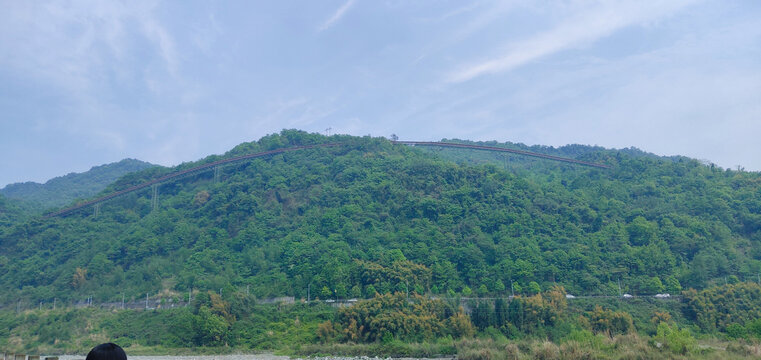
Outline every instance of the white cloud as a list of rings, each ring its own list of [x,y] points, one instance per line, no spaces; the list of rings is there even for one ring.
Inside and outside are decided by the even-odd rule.
[[[168,71],[173,76],[178,76],[178,61],[176,47],[173,39],[165,29],[160,24],[157,20],[148,14],[144,14],[147,16],[143,16],[139,19],[142,24],[145,36],[149,39],[158,47],[159,54],[164,61]]]
[[[602,4],[586,5],[579,9],[565,21],[551,29],[527,39],[508,46],[509,50],[505,53],[496,57],[465,66],[458,70],[451,72],[447,78],[447,82],[454,83],[464,82],[483,75],[494,73],[506,72],[543,57],[571,48],[582,46],[609,35],[622,28],[633,25],[646,23],[664,17],[690,4],[692,0],[646,3],[637,1],[617,2],[606,2]]]
[[[57,3],[13,2],[4,16],[0,16],[0,23],[4,23],[3,33],[9,39],[0,46],[0,64],[44,81],[51,81],[57,86],[78,92],[89,90],[91,83],[99,80],[100,73],[106,70],[118,71],[127,54],[133,49],[129,38],[130,30],[135,22],[142,31],[142,35],[158,49],[157,53],[164,61],[168,71],[175,72],[178,62],[173,39],[154,16],[155,2],[135,2],[126,7],[122,2],[89,2]]]
[[[18,2],[8,3],[7,11],[0,15],[0,34],[8,39],[0,41],[0,65],[5,73],[20,77],[38,87],[45,88],[67,114],[37,121],[40,129],[49,132],[62,132],[86,138],[85,143],[99,149],[122,151],[126,146],[123,135],[115,136],[124,130],[120,121],[116,120],[129,109],[120,97],[119,91],[144,90],[155,93],[160,86],[151,85],[168,83],[167,78],[177,81],[180,61],[173,37],[156,17],[158,3],[154,1],[118,2],[83,1],[79,2]],[[144,44],[150,49],[148,54],[143,53]],[[151,55],[159,61],[151,61]],[[53,101],[45,106],[54,106]]]
[[[756,134],[761,133],[761,100],[761,72],[756,64],[745,60],[759,57],[754,45],[760,39],[761,31],[757,19],[750,22],[733,24],[694,31],[673,45],[608,61],[596,61],[581,65],[556,64],[556,68],[546,70],[539,81],[522,84],[519,91],[496,100],[491,104],[483,99],[478,102],[479,109],[493,109],[497,115],[490,120],[491,128],[473,137],[484,139],[503,138],[538,144],[557,145],[572,143],[586,143],[618,148],[634,146],[663,155],[682,155],[709,160],[725,167],[733,167],[738,164],[753,170],[761,170],[761,164],[757,156],[759,147]],[[722,54],[733,54],[729,59]]]
[[[349,0],[336,10],[334,14],[319,27],[317,31],[323,31],[331,27],[343,17],[354,3],[356,0]]]
[[[284,128],[294,128],[323,130],[322,125],[330,126],[325,124],[326,119],[333,114],[337,109],[330,99],[327,100],[317,101],[304,97],[298,97],[290,99],[275,101],[268,105],[263,116],[254,117],[251,121],[249,127],[248,132],[252,134],[257,134],[261,136],[264,128],[264,133],[278,131]]]
[[[475,2],[449,12],[436,18],[428,19],[421,19],[422,23],[433,22],[441,22],[451,24],[451,31],[445,35],[436,38],[421,48],[420,53],[411,64],[416,64],[432,55],[461,42],[479,32],[512,11],[521,4],[522,0],[516,1],[499,1],[495,3],[491,3]],[[457,18],[469,13],[475,13],[468,21],[463,21]]]

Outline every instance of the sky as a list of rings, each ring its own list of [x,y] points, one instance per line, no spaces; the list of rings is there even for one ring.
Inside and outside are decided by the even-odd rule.
[[[289,128],[321,133],[382,136],[398,135],[401,140],[438,140],[445,138],[506,141],[557,146],[578,143],[616,148],[635,147],[661,155],[683,155],[735,169],[761,171],[761,1],[718,0],[618,1],[555,0],[449,1],[444,0],[200,1],[28,1],[0,0],[0,167],[0,187],[12,182],[42,181],[71,172],[83,172],[93,166],[133,158],[168,166],[226,152],[238,144]]]

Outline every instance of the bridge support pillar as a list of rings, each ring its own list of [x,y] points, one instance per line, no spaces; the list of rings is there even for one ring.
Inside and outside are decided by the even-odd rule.
[[[152,190],[151,205],[152,211],[155,211],[158,207],[158,184],[154,184],[153,186],[152,184]]]
[[[219,166],[215,166],[214,169],[214,183],[218,183],[219,182],[220,174],[220,168]]]
[[[98,218],[100,212],[100,208],[101,204],[100,203],[96,203],[95,205],[94,203],[94,218]]]

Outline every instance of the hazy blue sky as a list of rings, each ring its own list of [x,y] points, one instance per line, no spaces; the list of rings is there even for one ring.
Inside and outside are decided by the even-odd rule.
[[[761,1],[706,0],[630,1],[378,1],[374,0],[276,1],[30,1],[0,0],[0,187],[13,181],[38,181],[129,157],[166,165],[197,159],[286,128],[357,135],[387,136],[393,133],[406,140],[437,140],[443,138],[508,141],[550,145],[577,143],[619,148],[633,146],[662,155],[679,154],[714,162],[721,166],[761,170]]]

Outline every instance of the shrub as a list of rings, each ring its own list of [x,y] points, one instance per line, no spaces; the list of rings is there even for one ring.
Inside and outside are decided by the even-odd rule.
[[[378,295],[371,300],[362,300],[353,306],[339,310],[335,327],[343,336],[343,341],[360,342],[373,342],[386,339],[385,333],[393,334],[393,338],[405,341],[415,341],[428,340],[438,337],[450,335],[456,338],[473,335],[474,329],[467,316],[463,314],[461,309],[453,309],[440,300],[430,300],[418,295],[412,296],[408,299],[404,293]]]
[[[677,325],[670,326],[666,323],[660,323],[657,329],[657,333],[655,337],[655,340],[663,344],[663,348],[668,348],[672,353],[685,355],[693,350],[697,347],[697,342],[686,328],[679,329]]]
[[[727,336],[732,339],[736,339],[745,337],[747,333],[746,328],[741,325],[736,323],[731,323],[733,324],[729,324],[726,328]]]

